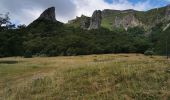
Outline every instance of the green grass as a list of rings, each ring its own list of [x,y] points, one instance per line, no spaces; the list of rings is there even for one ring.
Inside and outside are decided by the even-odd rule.
[[[0,64],[0,71],[1,75],[0,82],[2,84],[6,84],[0,91],[0,99],[4,100],[67,100],[65,99],[74,100],[133,100],[170,100],[170,73],[167,71],[170,67],[170,62],[163,57],[155,56],[151,57],[138,54],[121,54],[117,55],[111,54],[109,55],[92,55],[88,56],[66,57],[38,58],[25,59],[23,58],[10,58],[0,59],[0,60],[13,60],[20,61],[19,63],[7,64]],[[4,83],[4,80],[8,77],[7,83]]]

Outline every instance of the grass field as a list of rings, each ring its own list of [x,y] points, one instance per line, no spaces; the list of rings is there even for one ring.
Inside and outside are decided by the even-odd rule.
[[[7,58],[0,58],[0,100],[170,100],[170,63],[165,57],[155,56],[152,57],[139,54],[110,54],[108,55],[91,55],[87,56],[65,57],[46,57],[24,58],[19,57]]]

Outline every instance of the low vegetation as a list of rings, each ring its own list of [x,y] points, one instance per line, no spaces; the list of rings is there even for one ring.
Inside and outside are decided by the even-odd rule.
[[[62,57],[53,57],[49,58],[45,57],[23,58],[18,57],[12,58],[0,58],[0,99],[5,100],[67,100],[65,99],[74,100],[85,100],[100,100],[98,99],[107,100],[132,100],[130,99],[139,100],[170,100],[170,74],[169,70],[170,66],[170,62],[165,57],[155,56],[146,56],[139,54],[110,54],[108,55],[98,55]]]

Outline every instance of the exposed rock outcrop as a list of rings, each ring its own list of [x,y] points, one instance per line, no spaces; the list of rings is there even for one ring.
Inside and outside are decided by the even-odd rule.
[[[43,19],[55,22],[56,21],[55,14],[55,7],[51,7],[47,9],[40,15],[41,16],[37,19]]]
[[[123,18],[116,16],[115,21],[113,23],[113,27],[117,28],[122,27],[127,30],[129,27],[134,27],[142,25],[138,19],[137,20],[133,14],[129,14],[124,17]]]
[[[83,15],[81,16],[82,20],[80,22],[80,28],[84,29],[88,29],[90,25],[90,18]]]
[[[83,29],[88,29],[90,25],[90,17],[88,17],[84,15],[80,16],[82,17],[76,17],[76,19],[68,21],[68,24],[75,27],[79,27]]]
[[[89,29],[89,30],[93,29],[97,29],[101,27],[102,16],[102,12],[100,10],[96,10],[93,14],[91,18]]]
[[[163,31],[167,30],[170,26],[170,23],[168,23],[163,29]]]
[[[113,27],[117,27],[115,28],[120,27],[121,27],[121,26],[123,22],[122,18],[121,18],[117,16],[116,15],[115,20],[113,23]]]

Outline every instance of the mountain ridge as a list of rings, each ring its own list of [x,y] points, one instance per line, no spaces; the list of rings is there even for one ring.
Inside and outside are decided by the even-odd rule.
[[[80,17],[76,17],[75,19],[67,21],[69,22],[65,24],[56,20],[55,13],[55,7],[51,7],[46,9],[40,16],[39,18],[34,21],[29,25],[27,26],[38,26],[38,24],[34,25],[33,25],[41,20],[45,20],[50,21],[53,23],[61,23],[58,25],[62,24],[66,26],[70,26],[75,28],[79,28],[87,30],[98,29],[102,27],[107,29],[112,30],[119,28],[127,30],[129,28],[138,27],[142,27],[144,28],[146,32],[150,31],[155,25],[162,22],[167,24],[164,26],[166,26],[170,23],[165,23],[170,20],[170,5],[167,5],[167,6],[159,8],[152,9],[147,11],[139,11],[131,9],[123,10],[115,10],[111,9],[97,10],[94,11],[91,17],[86,17],[88,16],[83,15]]]
[[[131,27],[144,27],[145,30],[148,31],[157,24],[161,22],[165,22],[170,20],[170,7],[168,4],[167,6],[159,8],[152,9],[147,11],[139,11],[131,9],[125,10],[119,10],[105,9],[101,11],[101,17],[102,15],[101,24],[99,25],[96,22],[95,25],[103,27],[112,30],[116,28],[122,28],[126,30]],[[78,16],[77,18],[70,21],[68,21],[73,23],[66,23],[70,25],[70,26],[79,27],[81,26],[81,23],[83,19],[81,20],[80,21],[81,17],[79,17],[79,20],[77,20]],[[91,16],[89,20],[93,18]],[[74,24],[80,24],[75,26]],[[87,17],[88,18],[87,16],[83,16],[83,17]],[[94,11],[93,16],[95,12],[96,11]],[[87,28],[82,28],[85,29]]]

